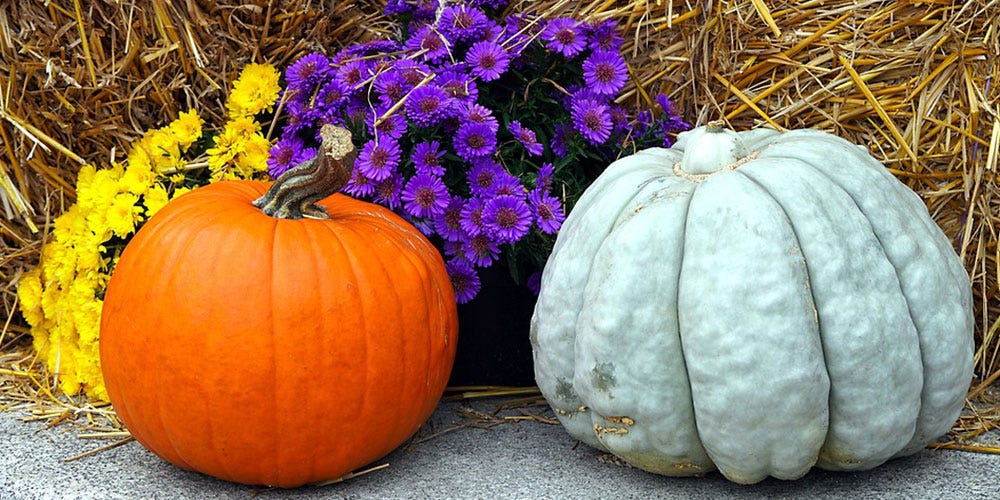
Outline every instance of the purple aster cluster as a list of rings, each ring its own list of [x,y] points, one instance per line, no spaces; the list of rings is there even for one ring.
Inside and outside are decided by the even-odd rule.
[[[664,144],[677,132],[688,128],[664,94],[655,99],[660,109],[633,115],[615,102],[628,82],[628,67],[620,52],[623,41],[613,20],[588,23],[569,18],[537,19],[528,15],[498,16],[506,0],[476,0],[442,3],[435,0],[387,0],[385,14],[399,18],[399,38],[354,44],[330,54],[312,53],[293,62],[285,71],[285,125],[270,154],[269,169],[273,177],[315,155],[320,127],[330,122],[351,129],[358,152],[353,173],[343,192],[394,209],[440,246],[459,302],[474,299],[481,286],[477,270],[504,260],[514,274],[536,288],[538,275],[569,209],[593,178],[626,149]]]

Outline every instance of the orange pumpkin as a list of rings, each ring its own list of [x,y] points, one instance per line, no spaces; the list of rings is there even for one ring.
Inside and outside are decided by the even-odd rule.
[[[452,288],[439,252],[414,228],[389,210],[337,194],[326,198],[303,212],[330,214],[327,219],[283,219],[266,215],[252,203],[268,189],[269,183],[230,180],[199,188],[174,200],[148,221],[125,249],[107,287],[101,324],[101,362],[109,397],[122,421],[141,444],[162,458],[181,467],[236,482],[288,487],[334,479],[384,456],[412,435],[433,411],[445,388],[455,355],[457,316]]]

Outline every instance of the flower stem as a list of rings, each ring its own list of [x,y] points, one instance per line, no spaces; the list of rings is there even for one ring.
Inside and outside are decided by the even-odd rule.
[[[339,191],[351,178],[355,156],[355,152],[349,131],[341,127],[330,125],[324,125],[319,132],[322,138],[321,147],[315,158],[306,161],[288,170],[277,179],[263,196],[252,203],[270,217],[289,219],[314,218],[319,219],[330,219],[329,215],[323,207],[316,205],[316,202]]]

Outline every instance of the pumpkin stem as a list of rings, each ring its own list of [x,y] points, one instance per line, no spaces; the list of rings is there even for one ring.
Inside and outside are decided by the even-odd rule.
[[[737,133],[724,127],[724,121],[713,121],[706,125],[691,131],[678,170],[694,176],[703,176],[734,168],[739,165],[741,160],[749,154],[744,145],[742,140]]]
[[[320,149],[315,158],[305,161],[283,173],[272,185],[265,194],[252,203],[270,217],[289,219],[300,219],[304,217],[320,219],[330,219],[329,215],[324,208],[315,203],[339,191],[351,178],[355,156],[355,151],[349,130],[333,125],[323,125],[320,131],[322,140]]]

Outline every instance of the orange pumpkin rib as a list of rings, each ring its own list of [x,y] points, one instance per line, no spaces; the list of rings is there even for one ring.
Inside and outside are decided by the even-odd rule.
[[[362,314],[366,319],[366,341],[369,347],[366,351],[366,378],[363,410],[359,411],[367,420],[365,428],[352,431],[352,439],[364,442],[399,442],[409,437],[413,410],[407,404],[414,398],[421,397],[408,388],[409,378],[405,372],[412,362],[408,342],[409,332],[415,329],[409,325],[404,303],[397,294],[402,280],[399,274],[399,258],[394,255],[382,259],[385,243],[392,238],[383,232],[373,240],[357,233],[362,224],[355,220],[343,226],[342,239],[346,245],[356,248],[365,248],[366,251],[352,254],[352,267],[357,274],[364,292],[371,296],[362,302],[370,309]],[[372,448],[368,462],[374,460],[391,450],[388,444]]]

